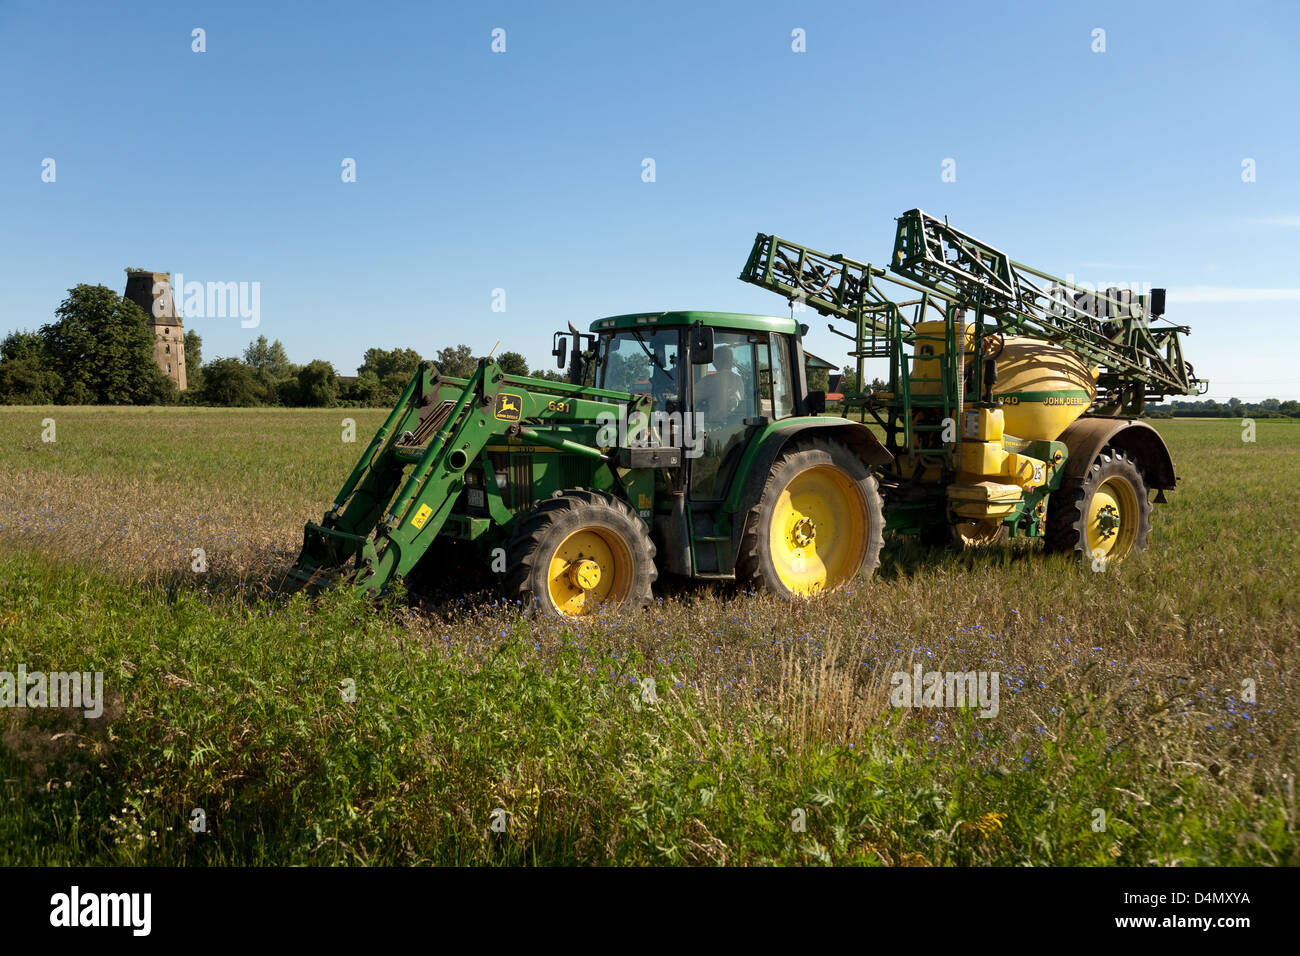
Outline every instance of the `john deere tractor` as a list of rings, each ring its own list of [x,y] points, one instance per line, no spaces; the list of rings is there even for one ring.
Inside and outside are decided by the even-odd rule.
[[[1149,491],[1174,488],[1173,462],[1155,430],[1134,418],[1145,401],[1169,393],[1194,393],[1199,383],[1181,356],[1177,327],[1152,327],[1164,295],[1095,294],[1029,269],[914,209],[900,217],[890,275],[879,269],[760,233],[740,278],[780,293],[793,303],[850,322],[859,383],[869,358],[889,360],[889,387],[846,393],[843,416],[825,415],[826,393],[809,389],[802,325],[795,318],[712,312],[647,312],[599,319],[588,329],[554,333],[553,352],[568,381],[513,376],[484,358],[469,379],[442,376],[431,362],[422,364],[320,523],[309,523],[293,578],[306,584],[349,584],[372,594],[409,575],[458,578],[473,567],[498,571],[509,594],[549,615],[584,615],[609,606],[647,603],[658,574],[736,582],[785,596],[816,595],[876,569],[886,528],[974,547],[1014,536],[1045,538],[1048,548],[1116,561],[1145,546],[1151,507]],[[898,302],[881,291],[886,281],[917,294]]]

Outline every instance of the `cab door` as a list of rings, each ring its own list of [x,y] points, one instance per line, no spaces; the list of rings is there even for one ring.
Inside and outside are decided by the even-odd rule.
[[[691,365],[691,400],[695,426],[696,456],[690,458],[690,499],[699,502],[721,501],[726,495],[729,483],[742,456],[751,430],[760,418],[759,382],[764,368],[770,368],[767,334],[717,330],[714,340],[713,361],[706,365]]]

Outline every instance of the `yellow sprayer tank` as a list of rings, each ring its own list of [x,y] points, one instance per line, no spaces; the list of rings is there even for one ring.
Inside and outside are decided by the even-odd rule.
[[[993,388],[993,396],[1003,403],[1005,434],[1019,438],[1034,440],[1054,440],[1091,405],[1096,396],[1096,370],[1071,351],[1043,340],[1007,335],[1002,352],[996,357],[997,381]],[[929,321],[916,324],[915,354],[912,371],[913,394],[937,394],[942,387],[938,382],[923,380],[940,378],[940,356],[946,352],[944,321]],[[973,361],[973,325],[965,324],[966,363]]]
[[[1007,336],[1003,350],[996,360],[998,379],[992,394],[1003,403],[1005,431],[1016,437],[1035,440],[1054,440],[1090,406],[1096,397],[1096,368],[1090,366],[1076,354],[1060,346],[1037,339]]]

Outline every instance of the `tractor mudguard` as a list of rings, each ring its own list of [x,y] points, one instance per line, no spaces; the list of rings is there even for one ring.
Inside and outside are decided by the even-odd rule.
[[[1069,453],[1065,473],[1065,480],[1081,478],[1104,447],[1110,445],[1125,453],[1136,462],[1143,472],[1148,486],[1162,491],[1175,489],[1177,480],[1172,457],[1163,439],[1153,427],[1144,421],[1126,418],[1098,417],[1082,417],[1067,427],[1057,440],[1066,444]],[[1163,495],[1156,500],[1163,501]]]
[[[757,505],[774,463],[783,450],[792,440],[810,434],[843,442],[870,468],[880,467],[892,460],[892,456],[866,425],[845,419],[831,418],[796,418],[769,426],[767,433],[755,442],[742,461],[722,510],[731,515],[730,567],[734,568],[747,515]]]

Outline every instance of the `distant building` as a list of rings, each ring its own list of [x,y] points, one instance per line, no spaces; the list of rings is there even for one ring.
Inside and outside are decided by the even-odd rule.
[[[187,378],[184,348],[184,332],[181,319],[176,312],[171,291],[170,273],[159,273],[128,269],[125,296],[145,311],[155,335],[155,358],[161,370],[182,391],[187,389]]]
[[[828,376],[827,401],[838,401],[843,399],[843,395],[839,388],[843,377],[838,366],[805,350],[805,367],[808,374],[814,371],[825,370]]]

